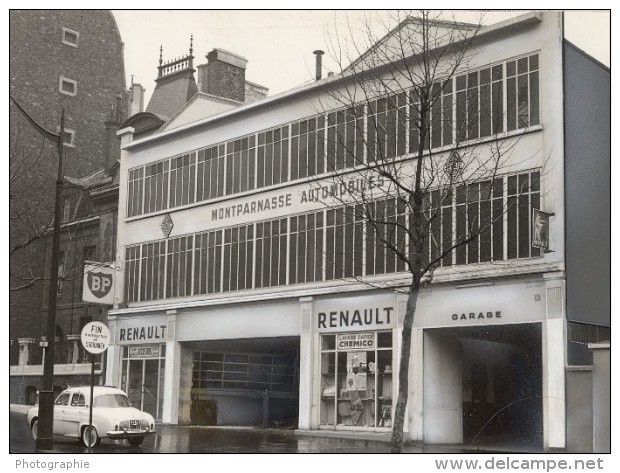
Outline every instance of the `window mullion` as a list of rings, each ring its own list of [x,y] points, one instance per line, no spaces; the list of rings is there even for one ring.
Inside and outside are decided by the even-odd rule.
[[[502,122],[503,120],[503,126],[502,130],[505,132],[508,132],[508,77],[508,71],[507,67],[508,61],[504,61],[502,64],[502,79],[501,77],[502,87],[503,115]]]
[[[506,177],[502,179],[503,189],[502,215],[503,221],[503,258],[505,261],[508,260],[508,178]]]

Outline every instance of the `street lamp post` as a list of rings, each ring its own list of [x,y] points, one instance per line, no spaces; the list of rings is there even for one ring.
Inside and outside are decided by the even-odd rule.
[[[61,112],[60,129],[58,137],[58,171],[56,183],[55,206],[49,287],[47,336],[48,346],[45,353],[43,376],[43,388],[39,393],[39,424],[37,432],[36,446],[37,450],[51,450],[53,446],[53,384],[56,326],[56,307],[58,276],[58,269],[60,234],[61,212],[61,197],[63,185],[64,124],[64,107]]]

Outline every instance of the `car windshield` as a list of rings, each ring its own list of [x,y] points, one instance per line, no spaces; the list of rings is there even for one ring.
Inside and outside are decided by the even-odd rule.
[[[130,407],[130,402],[126,395],[122,394],[104,394],[106,395],[101,395],[95,398],[93,405],[94,407],[117,408]]]

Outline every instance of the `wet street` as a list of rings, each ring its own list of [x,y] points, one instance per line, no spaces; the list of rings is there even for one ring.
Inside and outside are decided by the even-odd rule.
[[[389,453],[390,448],[387,442],[296,435],[293,430],[282,430],[245,428],[217,428],[209,427],[157,425],[157,433],[147,438],[141,447],[131,447],[124,441],[102,440],[101,444],[92,451],[95,453]],[[15,453],[35,453],[35,443],[26,424],[25,414],[18,412],[10,412],[10,452]],[[88,449],[82,446],[76,439],[54,438],[54,453],[87,453]],[[407,453],[436,452],[445,452],[462,453],[460,449],[407,446],[402,450]]]

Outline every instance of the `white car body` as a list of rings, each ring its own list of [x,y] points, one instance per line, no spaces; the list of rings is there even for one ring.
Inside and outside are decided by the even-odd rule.
[[[94,386],[94,402],[92,412],[92,425],[96,430],[93,445],[98,444],[102,438],[121,439],[127,439],[131,445],[140,445],[145,436],[155,433],[155,422],[151,415],[138,409],[131,407],[126,394],[122,390],[112,387]],[[82,386],[65,389],[56,399],[54,405],[53,435],[78,438],[87,444],[84,431],[89,425],[90,397],[90,386]],[[35,437],[37,432],[39,407],[36,405],[27,412],[27,422]]]

